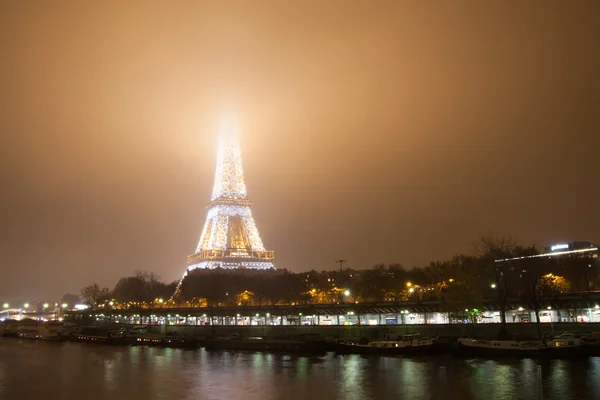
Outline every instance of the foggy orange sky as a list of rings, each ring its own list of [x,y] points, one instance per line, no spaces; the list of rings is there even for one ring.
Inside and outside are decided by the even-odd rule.
[[[94,282],[113,288],[119,278],[140,270],[154,271],[168,282],[180,278],[185,269],[185,257],[195,251],[213,186],[219,116],[228,111],[238,116],[248,195],[263,243],[276,252],[276,266],[294,271],[336,269],[335,259],[346,258],[351,269],[396,262],[411,267],[471,250],[470,243],[488,231],[514,236],[524,243],[541,246],[560,241],[587,240],[600,243],[599,177],[600,89],[600,4],[596,2],[501,2],[317,1],[31,2],[8,0],[0,2],[0,161],[1,205],[0,299],[59,297]]]

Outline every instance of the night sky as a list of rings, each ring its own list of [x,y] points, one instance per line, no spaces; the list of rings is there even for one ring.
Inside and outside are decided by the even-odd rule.
[[[348,268],[365,268],[377,263],[403,263],[407,268],[472,250],[470,243],[489,231],[540,246],[561,241],[584,240],[600,243],[600,161],[598,155],[600,140],[600,2],[560,2],[546,1],[510,2],[308,1],[44,2],[0,1],[0,299],[52,300],[94,282],[113,288],[118,279],[139,270],[153,271],[169,282],[182,277],[186,256],[194,251],[202,228],[213,184],[219,116],[225,112],[238,115],[248,194],[263,243],[276,252],[276,266],[294,271],[336,269],[335,258],[349,259]]]

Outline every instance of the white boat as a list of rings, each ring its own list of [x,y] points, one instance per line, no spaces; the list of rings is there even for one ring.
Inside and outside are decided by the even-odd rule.
[[[30,319],[20,321],[17,331],[19,337],[27,339],[42,340],[64,340],[63,331],[64,333],[63,323],[59,321],[41,321]]]
[[[459,352],[476,356],[483,355],[512,356],[530,357],[545,356],[555,357],[580,355],[582,352],[582,343],[581,339],[572,337],[558,337],[550,339],[533,341],[499,340],[481,340],[469,338],[462,338],[458,339],[458,348]]]

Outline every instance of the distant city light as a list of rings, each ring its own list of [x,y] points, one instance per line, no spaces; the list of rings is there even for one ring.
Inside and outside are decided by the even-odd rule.
[[[162,298],[159,298],[158,301],[161,305],[164,301]]]
[[[45,309],[49,307],[49,304],[48,303],[44,303],[43,306],[44,310]]]
[[[410,293],[413,293],[414,292],[414,288],[411,287],[409,290]]]
[[[80,311],[83,310],[87,309],[89,306],[82,304],[77,304],[73,307],[76,309]]]
[[[24,308],[29,308],[29,303],[25,303],[24,306]]]
[[[62,308],[67,308],[68,304],[67,303],[63,303],[62,306]]]
[[[9,304],[8,303],[4,303],[3,305],[3,309],[4,307],[5,309],[9,307]]]
[[[407,287],[411,287],[412,285],[412,283],[411,282],[407,282],[406,285]]]
[[[345,296],[349,296],[350,295],[350,291],[349,290],[345,290],[344,293]]]
[[[493,283],[489,286],[493,289],[497,288],[496,287],[496,284],[494,283]]]
[[[113,306],[114,304],[113,300],[112,302],[111,300],[109,303],[110,306]]]
[[[569,248],[569,245],[567,244],[557,244],[550,247],[551,251],[553,251],[567,249]]]

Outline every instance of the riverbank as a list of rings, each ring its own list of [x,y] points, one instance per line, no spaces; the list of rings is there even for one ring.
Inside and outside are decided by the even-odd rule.
[[[150,332],[159,333],[175,332],[192,337],[201,337],[205,338],[231,335],[238,333],[245,337],[257,336],[279,338],[304,335],[315,335],[327,340],[364,338],[375,339],[382,338],[387,334],[417,333],[426,337],[436,337],[451,340],[463,337],[470,337],[482,339],[496,339],[500,332],[501,324],[437,324],[435,325],[421,325],[331,326],[270,326],[266,325],[256,326],[229,326],[153,325],[149,326]],[[553,324],[541,324],[542,334],[569,332],[579,334],[600,332],[600,323],[555,323]],[[506,325],[508,336],[512,338],[524,339],[536,339],[538,335],[536,323],[513,323]],[[101,326],[132,326],[123,324],[111,324]]]

